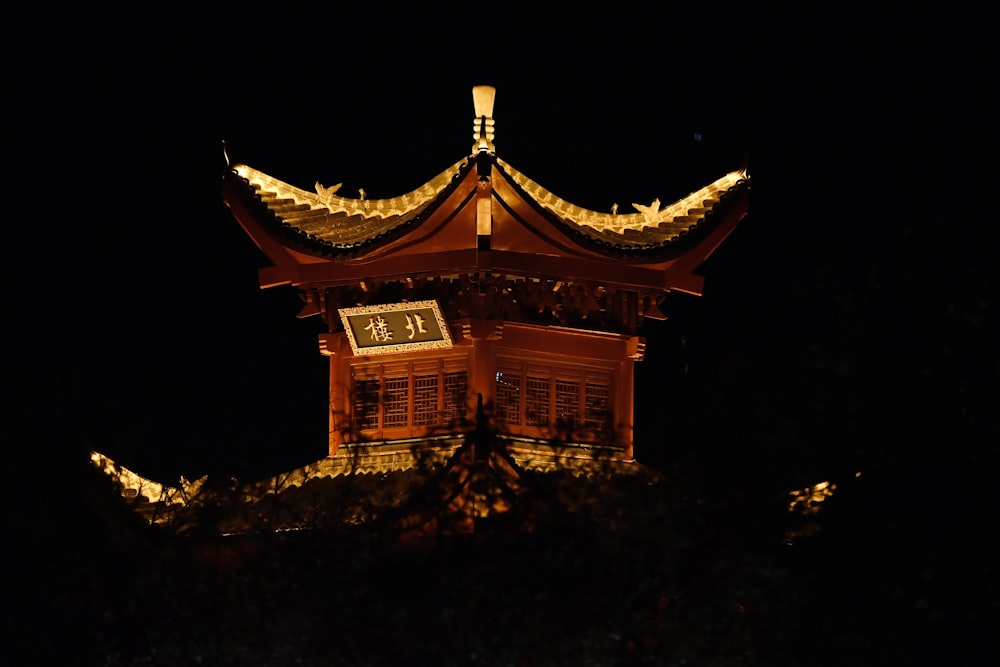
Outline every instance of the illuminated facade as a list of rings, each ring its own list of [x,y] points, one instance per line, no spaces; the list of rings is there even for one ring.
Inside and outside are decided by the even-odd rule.
[[[749,181],[744,171],[731,172],[673,204],[634,204],[635,212],[594,212],[561,199],[499,158],[494,147],[493,88],[474,88],[475,119],[472,152],[417,189],[387,200],[345,196],[338,185],[300,189],[245,165],[234,165],[223,177],[223,198],[237,221],[271,262],[259,275],[261,288],[292,284],[305,302],[300,317],[315,316],[325,321],[318,348],[330,359],[330,458],[352,443],[397,444],[470,431],[480,404],[512,451],[527,455],[555,444],[622,461],[633,460],[633,368],[643,357],[645,342],[636,332],[645,318],[664,319],[658,306],[670,290],[700,294],[703,280],[693,273],[748,211]]]

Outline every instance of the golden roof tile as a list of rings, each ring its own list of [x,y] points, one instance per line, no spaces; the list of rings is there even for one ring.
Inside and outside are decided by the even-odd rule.
[[[277,220],[306,236],[309,240],[338,247],[352,247],[362,245],[412,220],[439,198],[466,164],[468,160],[460,160],[419,188],[402,195],[386,199],[349,198],[336,194],[337,186],[325,187],[317,182],[314,193],[291,185],[246,165],[236,165],[233,170],[253,189],[257,196]]]
[[[470,159],[462,159],[416,190],[393,198],[383,199],[350,198],[337,194],[338,186],[324,187],[318,181],[314,192],[298,188],[245,165],[238,165],[233,169],[249,186],[274,218],[320,252],[368,246],[433,208],[457,177],[473,164]],[[600,212],[586,209],[560,197],[498,158],[494,158],[497,168],[526,198],[555,223],[579,238],[594,243],[598,249],[617,253],[665,249],[699,228],[727,194],[741,189],[749,180],[744,170],[731,171],[709,184],[670,204],[662,206],[658,199],[647,205],[634,202],[632,213]]]
[[[507,176],[535,203],[564,225],[593,240],[619,246],[627,250],[639,250],[664,246],[697,228],[727,193],[742,187],[749,180],[744,170],[731,171],[713,182],[666,206],[661,206],[658,199],[647,205],[633,203],[636,213],[604,213],[582,208],[556,195],[498,158],[497,162]]]

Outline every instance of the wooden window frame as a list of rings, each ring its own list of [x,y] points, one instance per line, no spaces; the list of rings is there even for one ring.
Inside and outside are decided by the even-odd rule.
[[[547,363],[534,359],[497,355],[495,417],[499,425],[511,432],[531,437],[557,438],[581,442],[613,439],[615,386],[616,374],[614,365],[581,365],[557,361]],[[545,404],[544,414],[539,414],[539,403]],[[567,403],[567,399],[571,394],[573,399]]]
[[[385,440],[424,436],[445,428],[454,421],[468,419],[468,393],[470,385],[470,373],[467,354],[403,359],[380,359],[350,364],[350,386],[351,430],[354,437],[367,440]],[[435,417],[428,419],[429,411],[421,403],[427,396],[420,397],[418,392],[430,385],[422,383],[433,376],[436,398]],[[365,391],[368,399],[362,400],[358,390],[361,383],[374,381]],[[461,390],[461,396],[451,393]],[[366,420],[370,427],[358,420]]]

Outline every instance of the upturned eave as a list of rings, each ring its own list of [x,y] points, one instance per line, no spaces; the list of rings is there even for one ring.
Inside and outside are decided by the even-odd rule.
[[[223,196],[234,217],[273,264],[260,270],[261,287],[285,284],[317,287],[355,284],[363,280],[390,280],[485,272],[596,283],[625,288],[702,293],[703,279],[694,272],[729,235],[748,210],[749,184],[743,172],[733,172],[661,210],[657,203],[643,214],[607,215],[583,210],[562,200],[492,156],[457,163],[411,194],[375,202],[337,197],[317,186],[315,195],[246,167],[238,167],[223,178]],[[489,232],[482,234],[483,210],[489,210]]]

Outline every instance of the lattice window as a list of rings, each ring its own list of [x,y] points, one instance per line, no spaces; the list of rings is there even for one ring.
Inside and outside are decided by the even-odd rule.
[[[532,435],[548,436],[547,428],[555,427],[564,435],[586,439],[613,438],[612,370],[566,364],[546,366],[535,361],[500,358],[498,362],[495,395],[495,415],[498,423],[516,427],[528,427],[542,429]]]
[[[555,380],[555,409],[557,422],[566,425],[574,425],[579,422],[580,412],[580,385],[579,380],[560,379]]]
[[[525,424],[529,426],[545,426],[549,425],[550,399],[550,381],[548,377],[528,376],[526,380],[525,395]]]
[[[379,407],[380,395],[378,378],[360,378],[355,380],[353,406],[355,429],[364,430],[379,428]]]
[[[444,389],[442,393],[443,409],[443,420],[447,423],[457,419],[465,419],[467,411],[466,403],[468,392],[468,373],[465,369],[457,371],[444,371]]]
[[[584,417],[584,427],[589,430],[598,431],[610,428],[613,422],[610,406],[610,388],[608,383],[588,380],[585,386]]]
[[[385,378],[384,410],[383,428],[390,428],[408,425],[409,417],[409,376]]]
[[[439,378],[437,374],[430,375],[419,375],[414,377],[414,425],[421,426],[436,424],[439,420],[439,412],[438,408],[439,398]]]
[[[366,437],[405,437],[425,432],[427,428],[447,424],[456,419],[465,418],[467,411],[468,379],[467,356],[384,363],[358,364],[352,366],[353,382],[353,424],[356,432],[365,432]]]
[[[502,371],[497,371],[496,376],[496,418],[498,422],[513,425],[521,425],[520,398],[521,375]]]

